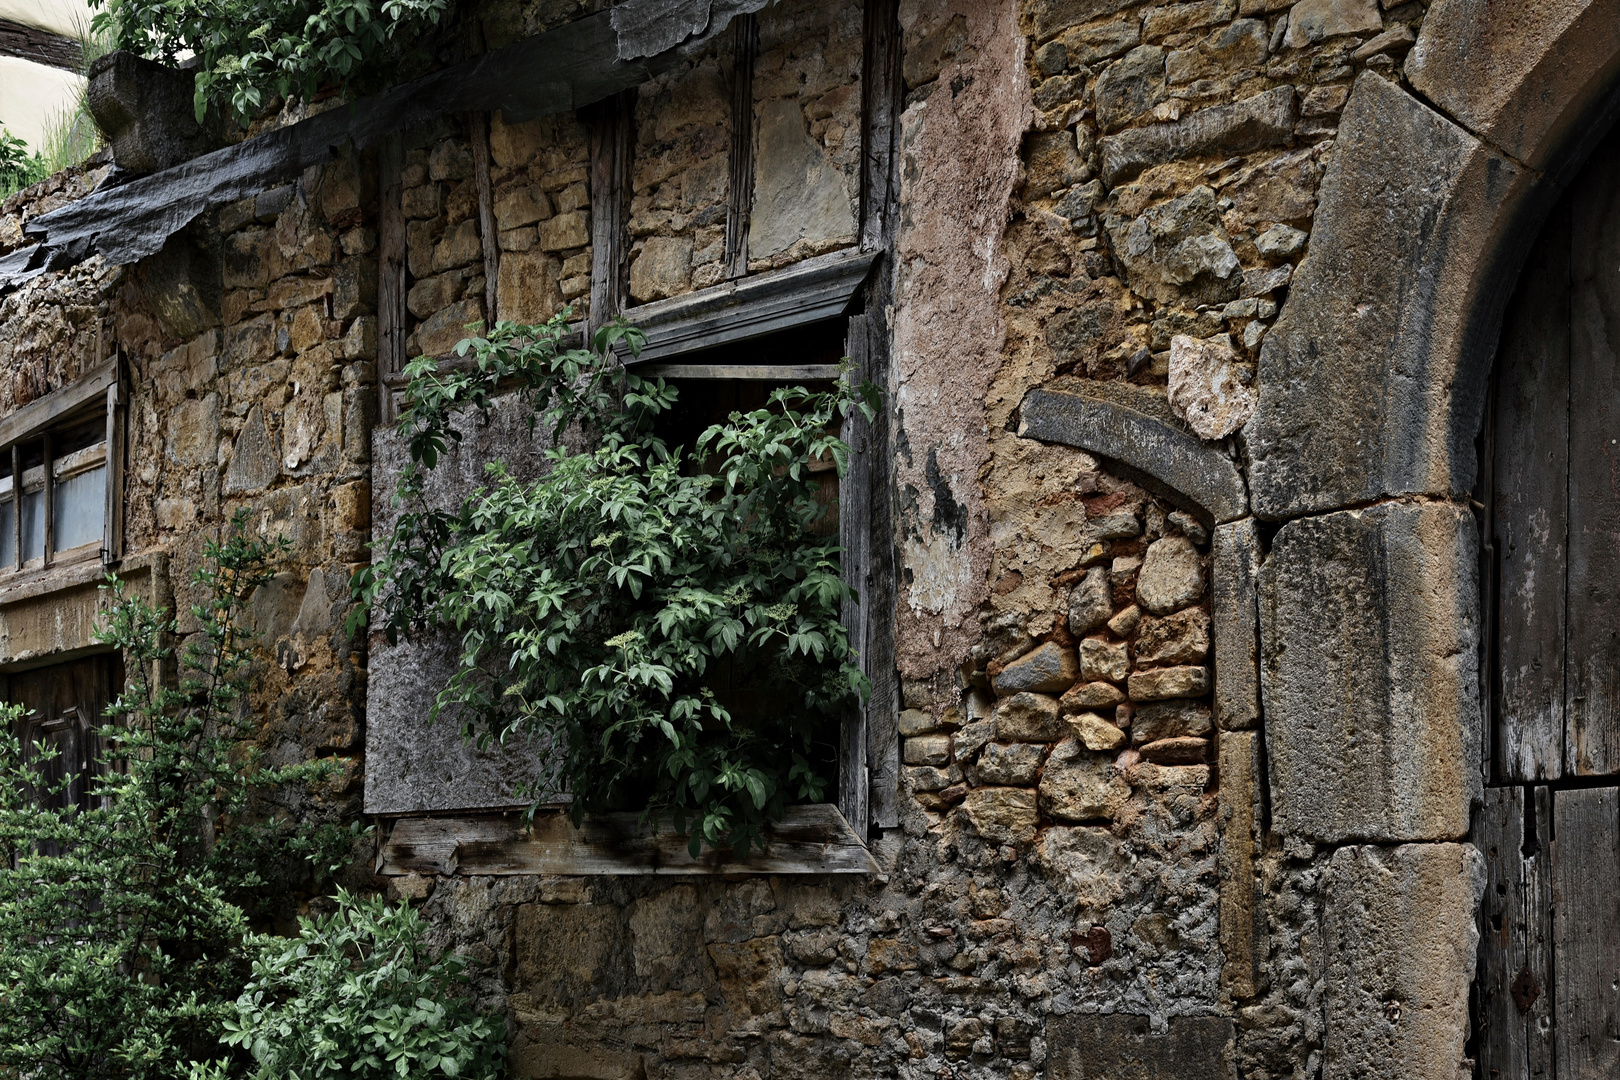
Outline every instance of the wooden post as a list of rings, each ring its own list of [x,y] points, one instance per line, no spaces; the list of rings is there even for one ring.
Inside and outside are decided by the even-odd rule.
[[[863,106],[862,123],[863,166],[861,171],[860,238],[864,250],[891,246],[896,226],[898,119],[904,99],[901,60],[901,34],[897,0],[867,0],[864,15],[864,45],[862,87]]]
[[[46,432],[42,439],[42,510],[44,522],[42,544],[42,566],[49,566],[54,552],[54,484],[53,441],[50,433]]]
[[[107,388],[106,407],[106,443],[104,535],[102,558],[107,565],[121,558],[121,518],[123,475],[123,420],[121,406],[121,383],[116,380]]]
[[[862,598],[868,615],[862,665],[874,687],[866,711],[867,762],[870,774],[869,803],[871,824],[888,829],[899,825],[899,690],[893,627],[897,591],[889,428],[893,407],[888,316],[893,297],[895,267],[892,255],[897,224],[897,120],[903,98],[898,0],[867,0],[864,24],[861,211],[862,249],[886,252],[870,278],[865,299],[865,346],[855,377],[871,382],[886,394],[876,417],[865,431],[870,469],[862,495],[866,519],[867,566]]]
[[[873,472],[872,446],[864,415],[853,411],[844,421],[841,437],[852,449],[848,473],[840,480],[839,520],[842,576],[846,585],[857,594],[857,599],[844,601],[841,618],[862,669],[870,679],[874,675],[868,659],[874,612],[870,603],[871,564],[870,495]],[[847,709],[841,725],[838,768],[838,805],[857,837],[865,843],[871,818],[868,718],[878,696],[875,690],[867,702],[858,702]],[[846,352],[855,365],[849,377],[859,382],[867,365],[868,332],[866,315],[855,315],[848,320]]]
[[[14,518],[13,522],[15,546],[16,568],[21,571],[25,561],[24,556],[22,522],[22,495],[23,479],[22,475],[20,445],[14,443],[11,448],[13,486],[12,487]]]
[[[500,259],[499,241],[493,207],[489,121],[489,114],[485,112],[469,113],[472,151],[477,195],[485,277],[485,333],[496,324],[498,295],[497,288]]]
[[[388,378],[404,367],[406,249],[406,234],[401,201],[401,178],[403,163],[403,144],[401,135],[395,131],[384,138],[380,153],[379,199],[378,334],[376,373],[379,423],[392,423],[395,418],[394,401]]]
[[[744,276],[748,273],[748,238],[754,189],[754,69],[758,46],[757,15],[750,13],[734,18],[734,67],[731,124],[730,169],[725,246],[726,276],[731,279]]]
[[[630,89],[610,97],[590,110],[590,178],[592,257],[591,286],[587,327],[587,346],[594,330],[615,318],[626,307],[628,262],[627,217],[632,185],[635,91]]]

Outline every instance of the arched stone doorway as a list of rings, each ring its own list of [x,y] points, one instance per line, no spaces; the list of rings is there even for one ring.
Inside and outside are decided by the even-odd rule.
[[[1259,581],[1262,694],[1272,825],[1282,835],[1335,849],[1325,900],[1325,1056],[1328,1076],[1452,1076],[1463,1059],[1490,1055],[1464,1004],[1482,930],[1500,933],[1481,901],[1505,881],[1478,851],[1524,850],[1525,787],[1491,788],[1489,671],[1483,628],[1477,446],[1503,312],[1524,258],[1545,219],[1615,117],[1620,83],[1620,2],[1502,4],[1480,0],[1436,0],[1405,68],[1406,86],[1363,75],[1346,105],[1309,242],[1281,316],[1261,351],[1259,408],[1245,433],[1252,511],[1274,526]],[[1599,1056],[1579,1071],[1556,1073],[1499,1057],[1480,1064],[1482,1076],[1615,1075]],[[1532,996],[1516,968],[1500,998],[1524,1032],[1531,1023],[1512,998]],[[1506,829],[1514,796],[1518,793],[1516,837],[1487,836],[1492,816]],[[1614,1047],[1602,1017],[1581,1024]]]

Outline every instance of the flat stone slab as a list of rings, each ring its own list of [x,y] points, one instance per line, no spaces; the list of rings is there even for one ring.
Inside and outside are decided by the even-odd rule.
[[[1028,392],[1021,405],[1019,436],[1078,447],[1117,460],[1150,476],[1199,504],[1218,522],[1232,521],[1247,514],[1247,497],[1243,479],[1230,458],[1192,435],[1163,421],[1118,404],[1064,391],[1038,389]]]
[[[1290,522],[1277,533],[1260,577],[1262,680],[1267,751],[1270,758],[1274,828],[1281,833],[1322,842],[1444,840],[1466,836],[1471,802],[1479,797],[1481,724],[1478,694],[1477,529],[1471,514],[1450,504],[1385,504]]]
[[[1173,122],[1132,129],[1098,140],[1102,178],[1111,187],[1127,182],[1154,165],[1210,154],[1240,154],[1267,147],[1288,145],[1292,141],[1296,110],[1293,86],[1283,86],[1225,105],[1199,110]]]
[[[1214,1016],[1171,1016],[1164,1032],[1155,1035],[1148,1017],[1128,1014],[1083,1014],[1052,1017],[1047,1024],[1048,1059],[1046,1077],[1053,1080],[1235,1080],[1233,1020]]]
[[[1465,1064],[1465,1041],[1469,1032],[1468,990],[1473,980],[1478,934],[1474,913],[1485,889],[1485,862],[1471,844],[1405,844],[1397,847],[1347,846],[1333,853],[1326,880],[1325,933],[1326,968],[1324,1080],[1432,1080],[1471,1075]]]

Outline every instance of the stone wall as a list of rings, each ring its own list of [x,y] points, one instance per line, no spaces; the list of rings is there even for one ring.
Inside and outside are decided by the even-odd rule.
[[[1296,279],[1361,317],[1336,281],[1360,281],[1329,242],[1366,222],[1317,203],[1358,182],[1347,156],[1386,129],[1442,125],[1406,88],[1406,59],[1427,8],[1350,0],[1198,0],[1133,5],[1115,0],[902,2],[904,90],[892,343],[902,790],[900,824],[872,838],[877,879],[407,878],[371,883],[424,903],[440,943],[481,961],[479,991],[513,1018],[518,1077],[1084,1076],[1145,1061],[1141,1075],[1304,1077],[1351,1075],[1455,1076],[1462,1062],[1476,860],[1465,840],[1478,759],[1472,519],[1456,492],[1425,490],[1374,508],[1295,484],[1285,525],[1218,517],[1131,458],[1131,447],[1021,437],[1020,407],[1038,387],[1111,403],[1198,442],[1230,473],[1251,480],[1251,417],[1263,392],[1294,394],[1270,423],[1290,439],[1315,428],[1304,359],[1323,337],[1289,299]],[[172,553],[177,584],[196,566],[202,535],[248,504],[256,527],[294,540],[293,561],[254,604],[266,645],[254,702],[274,759],[338,753],[349,771],[302,814],[358,814],[367,655],[336,628],[371,529],[377,219],[374,155],[349,155],[196,224],[139,267],[53,270],[0,302],[0,411],[69,381],[96,354],[96,327],[123,349],[131,374],[130,546]],[[444,354],[485,311],[487,248],[499,247],[495,317],[536,321],[588,297],[592,253],[587,127],[572,113],[511,125],[489,119],[495,236],[480,235],[471,127],[459,120],[406,132],[409,353]],[[759,13],[751,272],[852,244],[860,194],[861,9],[790,0]],[[633,302],[675,297],[723,280],[734,65],[729,34],[640,89],[628,235]],[[16,247],[23,218],[94,183],[96,170],[64,176],[7,204],[0,244]],[[565,5],[493,6],[482,17],[507,35],[554,21]]]

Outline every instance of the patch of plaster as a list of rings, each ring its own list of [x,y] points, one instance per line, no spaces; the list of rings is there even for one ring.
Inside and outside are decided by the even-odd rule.
[[[979,478],[989,458],[984,399],[1000,362],[1006,332],[997,294],[1009,270],[1001,239],[1018,173],[1021,138],[1032,117],[1018,7],[1014,0],[953,0],[944,11],[922,0],[903,0],[900,18],[910,47],[923,26],[962,20],[966,39],[957,59],[942,66],[933,89],[902,114],[901,213],[897,299],[892,321],[900,440],[927,454],[898,456],[896,484],[903,493],[901,593],[896,625],[898,664],[909,677],[922,677],[957,662],[979,634],[975,610],[986,594],[990,565],[989,524]]]

